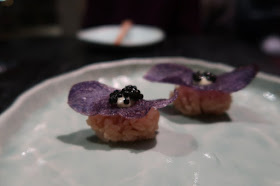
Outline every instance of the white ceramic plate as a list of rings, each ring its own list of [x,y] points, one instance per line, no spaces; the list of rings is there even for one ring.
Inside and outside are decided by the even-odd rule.
[[[79,114],[70,109],[66,103],[69,89],[75,83],[88,80],[98,80],[109,85],[120,88],[128,84],[135,84],[144,94],[147,99],[166,98],[174,86],[166,84],[151,83],[141,78],[151,66],[157,63],[170,62],[184,64],[194,69],[207,70],[220,73],[231,70],[228,66],[181,58],[159,58],[157,59],[130,59],[116,62],[91,65],[78,70],[46,81],[29,90],[19,97],[13,105],[0,116],[0,186],[22,186],[69,185],[73,186],[112,185],[138,186],[171,185],[211,186],[224,185],[231,186],[242,185],[251,186],[262,185],[271,186],[280,184],[280,127],[279,123],[280,117],[280,82],[278,78],[259,73],[257,78],[246,88],[233,94],[233,103],[227,114],[219,117],[205,118],[198,119],[185,117],[174,111],[172,107],[168,107],[160,111],[159,132],[155,140],[126,144],[111,145],[100,142],[86,124],[86,117]]]
[[[160,29],[155,27],[140,25],[133,25],[131,29],[130,29],[122,42],[119,46],[124,47],[138,47],[143,46],[152,45],[161,41],[165,38],[165,36],[164,32]],[[104,25],[106,26],[102,26],[91,28],[86,29],[79,32],[78,31],[77,37],[81,40],[91,43],[105,45],[114,46],[114,42],[118,34],[120,29],[120,25]]]

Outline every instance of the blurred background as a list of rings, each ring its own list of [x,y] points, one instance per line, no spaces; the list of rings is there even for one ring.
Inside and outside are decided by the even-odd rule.
[[[118,24],[123,20],[129,18],[133,20],[136,24],[145,24],[158,26],[163,29],[169,34],[176,34],[180,33],[187,34],[231,34],[250,40],[261,40],[268,35],[280,34],[280,0],[194,0],[156,0],[152,1],[144,0],[140,2],[132,2],[128,0],[110,0],[106,1],[90,0],[50,0],[46,1],[26,0],[6,0],[6,2],[2,2],[0,9],[0,23],[1,27],[0,34],[1,38],[46,35],[58,36],[63,35],[70,36],[75,34],[79,28],[105,24]]]
[[[48,78],[67,72],[88,64],[104,61],[134,57],[179,56],[204,59],[215,62],[222,62],[235,67],[254,63],[258,65],[262,71],[280,76],[280,0],[152,0],[133,1],[129,0],[109,0],[105,1],[95,0],[49,0],[45,1],[31,0],[0,0],[0,112],[7,108],[21,92]],[[119,24],[125,19],[131,19],[136,24],[142,24],[155,26],[164,30],[166,34],[165,40],[155,46],[132,49],[118,49],[94,47],[77,39],[76,34],[80,29],[109,24]]]

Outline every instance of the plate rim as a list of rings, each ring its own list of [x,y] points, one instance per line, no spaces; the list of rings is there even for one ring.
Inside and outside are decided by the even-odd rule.
[[[192,58],[178,57],[157,57],[153,58],[129,58],[117,60],[104,61],[87,65],[62,74],[51,77],[44,80],[30,88],[24,91],[19,95],[16,98],[10,106],[0,114],[0,129],[4,125],[5,121],[10,117],[17,108],[27,100],[27,98],[35,94],[46,87],[53,83],[57,83],[64,80],[74,76],[77,76],[86,72],[98,69],[103,69],[110,68],[118,66],[133,65],[145,65],[149,64],[170,63],[171,60],[173,64],[174,63],[189,65],[198,65],[209,68],[214,68],[225,71],[230,71],[234,69],[232,66],[224,64],[220,62],[212,62],[205,60]],[[269,81],[280,84],[280,77],[263,72],[259,72],[256,77]]]

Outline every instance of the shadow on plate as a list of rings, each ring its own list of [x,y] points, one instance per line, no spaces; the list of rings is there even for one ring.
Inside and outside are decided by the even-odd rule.
[[[65,135],[58,136],[57,139],[58,139],[63,142],[69,144],[81,146],[88,150],[108,150],[106,151],[117,149],[128,149],[135,153],[144,151],[153,148],[156,144],[157,143],[155,139],[146,140],[135,142],[129,142],[125,143],[123,142],[114,143],[110,142],[108,143],[104,142],[94,135],[94,132],[90,129],[85,129]]]
[[[194,151],[198,148],[198,144],[196,139],[191,135],[186,133],[180,133],[173,131],[165,129],[167,128],[160,127],[159,129],[159,133],[157,136],[157,145],[151,150],[158,152],[167,156],[174,157],[186,156]]]
[[[219,115],[205,115],[189,117],[183,115],[172,106],[167,106],[167,107],[160,109],[162,115],[167,119],[172,122],[180,124],[213,124],[223,122],[230,122],[232,121],[229,115],[226,113]]]
[[[192,152],[198,148],[197,142],[192,135],[182,133],[178,133],[164,129],[165,128],[160,128],[155,140],[154,139],[132,142],[106,143],[100,140],[99,140],[97,136],[93,135],[93,131],[90,129],[85,129],[74,132],[69,134],[63,135],[58,136],[57,139],[63,142],[63,143],[80,146],[87,150],[103,150],[107,151],[125,149],[129,150],[134,153],[138,153],[149,150],[155,151],[168,156],[183,156],[188,154]]]

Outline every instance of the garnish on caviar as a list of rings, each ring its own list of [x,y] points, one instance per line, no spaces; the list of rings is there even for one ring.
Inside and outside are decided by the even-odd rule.
[[[204,72],[202,73],[199,71],[195,73],[193,73],[193,80],[194,84],[203,85],[208,85],[214,83],[216,80],[216,75],[215,75],[210,72]]]

